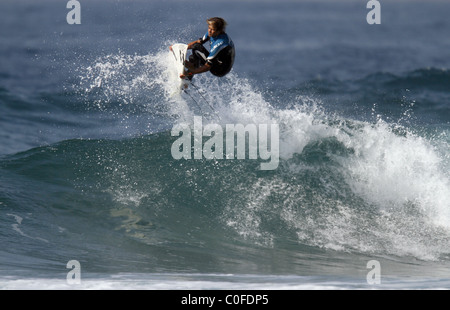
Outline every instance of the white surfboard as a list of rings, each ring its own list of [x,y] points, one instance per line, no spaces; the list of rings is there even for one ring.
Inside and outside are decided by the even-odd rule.
[[[175,64],[174,64],[176,72],[176,76],[179,80],[176,84],[179,89],[179,92],[183,91],[183,90],[188,88],[190,81],[188,78],[182,79],[178,77],[182,74],[186,73],[186,69],[184,65],[185,59],[186,61],[187,47],[189,47],[185,44],[179,43],[172,45],[171,53],[173,54]]]

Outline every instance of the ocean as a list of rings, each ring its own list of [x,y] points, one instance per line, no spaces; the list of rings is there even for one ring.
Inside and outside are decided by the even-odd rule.
[[[450,36],[450,1],[380,1],[380,24],[368,23],[368,1],[222,0],[127,1],[123,0],[79,1],[79,24],[69,24],[73,1],[40,0],[1,0],[0,13],[0,290],[59,290],[98,289],[193,290],[322,290],[450,289]],[[250,147],[245,159],[223,157],[173,158],[173,147],[178,137],[173,133],[178,123],[193,125],[195,118],[225,130],[227,124],[258,125],[278,124],[279,133],[270,140],[272,151],[278,142],[277,165],[272,169],[261,169],[264,157],[250,158]],[[207,72],[196,76],[185,94],[173,95],[175,85],[170,44],[188,43],[204,35],[207,29],[206,18],[219,15],[228,22],[227,31],[237,48],[233,71],[220,79]]]

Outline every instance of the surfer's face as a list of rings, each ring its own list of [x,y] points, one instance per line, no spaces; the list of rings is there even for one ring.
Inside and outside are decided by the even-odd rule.
[[[212,25],[208,25],[208,35],[211,37],[217,37],[215,36],[219,35],[219,33]]]

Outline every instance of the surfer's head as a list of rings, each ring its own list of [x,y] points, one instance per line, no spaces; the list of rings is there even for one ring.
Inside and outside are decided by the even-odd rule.
[[[226,21],[222,18],[218,17],[207,18],[208,28],[208,34],[210,37],[214,37],[220,34],[225,32],[226,25],[227,25]]]

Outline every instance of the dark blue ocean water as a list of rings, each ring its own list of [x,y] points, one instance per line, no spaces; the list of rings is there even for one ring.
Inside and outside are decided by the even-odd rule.
[[[140,288],[157,289],[436,288],[449,288],[450,262],[449,124],[450,118],[450,38],[449,3],[444,1],[381,1],[381,25],[368,25],[366,1],[115,1],[81,1],[81,25],[68,25],[66,1],[2,0],[0,10],[0,288]],[[192,122],[194,116],[204,115],[204,123],[231,124],[278,123],[280,164],[276,170],[261,171],[256,160],[175,160],[171,154],[173,125]],[[228,21],[227,31],[236,45],[236,60],[231,74],[219,79],[207,73],[195,77],[188,96],[174,98],[168,45],[193,41],[207,32],[206,18],[220,15]],[[68,261],[80,262],[82,281],[77,287],[66,283]],[[368,284],[369,262],[375,260],[381,265],[381,285]]]

